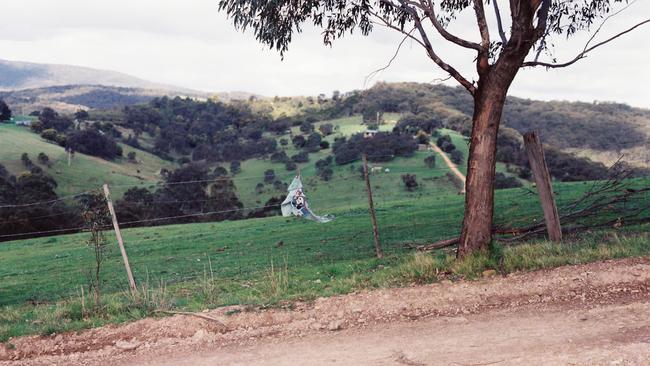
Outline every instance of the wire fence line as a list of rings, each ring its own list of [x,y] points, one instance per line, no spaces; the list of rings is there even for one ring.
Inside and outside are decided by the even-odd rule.
[[[267,274],[271,262],[279,263],[284,261],[291,270],[308,267],[316,272],[333,271],[343,263],[372,259],[374,255],[371,223],[363,184],[359,184],[358,191],[335,197],[319,195],[308,200],[315,212],[320,213],[319,205],[338,200],[332,211],[336,217],[334,222],[323,225],[301,219],[277,217],[220,222],[184,223],[179,219],[206,216],[228,212],[249,212],[256,209],[277,208],[277,205],[264,205],[120,222],[123,227],[166,221],[165,224],[183,224],[124,230],[123,234],[136,283],[159,279],[169,284],[181,284],[204,277],[208,267],[222,281],[248,280],[257,282]],[[71,236],[57,236],[0,244],[0,306],[28,302],[51,301],[77,296],[78,288],[86,284],[86,270],[93,259],[85,243],[85,234]],[[373,175],[372,184],[382,187],[373,191],[382,248],[388,257],[408,252],[409,246],[457,237],[463,218],[464,196],[439,193],[439,185],[422,184],[412,192],[407,192],[396,175]],[[540,222],[544,219],[535,194],[526,187],[495,193],[495,226]],[[113,248],[104,269],[105,292],[114,292],[128,289],[119,251]],[[573,203],[589,187],[577,184],[556,186],[558,209],[562,211]],[[351,181],[360,182],[359,174],[351,172],[322,184],[347,184]],[[57,234],[86,230],[84,226],[40,232],[38,234]],[[637,208],[648,202],[648,194],[630,199],[630,204]],[[111,226],[105,226],[107,239],[116,242]],[[0,236],[20,239],[35,232]],[[26,250],[35,251],[25,260]],[[88,193],[83,192],[73,196],[78,197]]]
[[[179,215],[146,219],[126,221],[121,224],[127,226],[137,224],[143,224],[161,222],[181,218],[202,217],[226,213],[248,212],[249,213],[255,210],[273,208],[277,207],[277,205],[257,205],[233,209],[198,212]],[[0,209],[12,209],[31,206],[47,205],[69,200],[78,199],[92,193],[101,193],[101,187],[96,189],[84,191],[53,200],[49,200],[17,205],[6,205],[0,206]],[[0,238],[18,238],[55,233],[72,232],[83,229],[82,227],[73,226],[69,228],[65,228],[45,230],[37,230],[26,232],[10,234],[1,234]],[[75,210],[68,209],[52,214],[25,217],[7,220],[3,221],[3,224],[8,224],[28,221],[30,222],[63,216],[71,213],[75,213]],[[196,200],[154,200],[150,202],[134,202],[141,206],[149,205],[183,203],[205,203],[214,202],[214,199],[200,199]],[[357,181],[362,182],[359,175],[353,172],[349,172],[346,174],[341,174],[334,178],[324,181],[319,181],[320,184],[327,185],[337,184],[346,181]],[[172,182],[161,185],[162,188],[167,185],[192,184],[200,182],[218,182],[220,178],[206,180],[195,180],[180,182]],[[332,201],[326,197],[321,198],[317,197],[309,200],[313,203],[318,203]],[[359,194],[353,193],[347,196],[339,196],[338,199],[342,200],[354,198],[358,198]],[[422,171],[429,173],[436,172],[438,169],[427,169]],[[445,171],[449,169],[439,169]]]

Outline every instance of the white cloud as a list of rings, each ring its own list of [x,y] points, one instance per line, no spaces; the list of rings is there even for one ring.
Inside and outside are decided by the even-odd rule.
[[[255,41],[252,34],[237,32],[223,14],[217,12],[217,0],[116,0],[110,1],[56,0],[22,0],[3,3],[3,14],[12,14],[0,23],[0,57],[15,60],[71,64],[116,70],[154,81],[209,91],[225,91],[242,90],[268,95],[287,95],[329,93],[334,89],[343,91],[362,88],[366,74],[382,66],[390,59],[401,37],[390,30],[377,29],[370,37],[355,35],[336,42],[332,48],[323,46],[318,30],[309,28],[295,39],[283,62],[278,54]],[[650,108],[650,96],[646,89],[632,85],[650,85],[650,69],[646,66],[650,47],[646,39],[650,33],[649,25],[619,39],[569,68],[558,70],[523,70],[513,84],[510,95],[539,99],[582,100],[612,100]],[[444,75],[417,46],[406,42],[392,66],[372,80],[429,82]],[[639,2],[607,24],[601,37],[613,34],[650,12],[650,2]],[[470,54],[439,40],[440,54],[471,78],[475,74]],[[580,49],[585,41],[584,37],[567,42],[562,40],[558,45],[556,56],[561,60],[569,59]],[[464,36],[478,37],[471,17],[462,17],[450,30]]]

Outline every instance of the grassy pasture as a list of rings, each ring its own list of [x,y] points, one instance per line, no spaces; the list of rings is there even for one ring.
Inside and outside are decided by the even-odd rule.
[[[302,267],[324,267],[343,262],[362,260],[373,257],[373,249],[370,220],[365,202],[339,199],[333,196],[328,200],[313,200],[312,207],[317,214],[332,213],[337,217],[332,223],[320,224],[305,220],[277,217],[226,222],[177,225],[123,230],[134,274],[139,282],[163,280],[168,283],[182,283],[202,276],[210,263],[215,276],[236,281],[248,281],[259,277],[273,261],[277,263],[286,262],[290,271],[298,270]],[[85,283],[85,274],[92,262],[92,252],[84,245],[88,234],[77,234],[0,243],[0,306],[28,302],[52,301],[72,295]],[[462,218],[464,196],[421,190],[400,197],[390,196],[385,200],[380,193],[375,200],[383,249],[390,255],[401,255],[407,250],[404,245],[430,242],[457,235]],[[496,224],[520,225],[531,224],[542,217],[536,195],[527,194],[522,188],[496,191]],[[112,292],[124,290],[126,282],[117,245],[112,245],[113,250],[104,268],[105,291]],[[581,183],[557,184],[558,203],[562,208],[580,195],[589,185]],[[109,231],[108,238],[111,243],[116,242]],[[637,205],[643,202],[631,202]]]
[[[26,128],[7,124],[0,124],[0,161],[12,174],[18,174],[26,170],[22,164],[20,158],[23,152],[27,152],[34,163],[40,166],[58,182],[57,194],[61,195],[68,195],[77,193],[84,190],[99,188],[104,182],[113,185],[156,183],[160,178],[159,173],[161,168],[172,168],[173,164],[146,152],[122,144],[124,157],[131,151],[135,151],[137,163],[131,163],[124,158],[113,161],[109,161],[99,158],[78,153],[73,157],[70,168],[67,162],[67,154],[63,148],[55,144],[48,142]],[[43,151],[50,159],[51,167],[43,166],[37,162],[37,155]]]

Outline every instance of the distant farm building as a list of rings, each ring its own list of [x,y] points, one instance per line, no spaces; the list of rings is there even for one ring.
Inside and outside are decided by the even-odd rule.
[[[375,136],[379,131],[377,130],[371,130],[369,129],[364,132],[364,138],[371,138]]]

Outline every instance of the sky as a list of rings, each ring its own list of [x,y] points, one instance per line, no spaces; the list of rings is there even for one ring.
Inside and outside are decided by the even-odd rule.
[[[212,92],[243,91],[269,96],[311,95],[368,88],[378,81],[410,81],[456,85],[454,80],[440,81],[447,75],[428,59],[420,46],[407,41],[390,67],[367,81],[366,75],[388,63],[402,38],[396,31],[377,28],[367,37],[357,34],[336,41],[332,47],[323,46],[320,31],[308,25],[302,34],[296,36],[283,61],[278,53],[257,42],[252,33],[237,32],[223,13],[218,12],[216,0],[26,0],[14,1],[4,0],[2,6],[3,20],[0,24],[0,58],[18,61],[69,64],[118,71],[152,81]],[[547,100],[614,101],[650,109],[650,68],[647,63],[650,52],[650,25],[645,25],[590,54],[587,58],[567,68],[548,71],[539,68],[521,70],[510,89],[510,95],[526,98]],[[626,10],[608,21],[595,40],[602,40],[650,16],[650,0],[637,0]],[[434,39],[434,45],[441,57],[457,68],[470,80],[476,79],[472,53],[439,39]],[[581,50],[587,39],[587,34],[567,40],[561,39],[556,43],[554,56],[560,61],[571,59]],[[453,33],[478,41],[478,32],[470,14],[465,13],[449,27]],[[494,23],[494,14],[486,7],[489,22]]]

